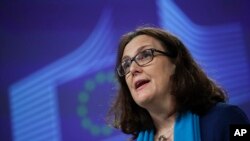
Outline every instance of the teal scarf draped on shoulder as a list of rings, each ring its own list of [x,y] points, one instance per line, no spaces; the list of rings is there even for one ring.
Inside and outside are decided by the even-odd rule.
[[[201,141],[200,136],[200,129],[199,120],[199,116],[190,112],[186,112],[178,116],[175,122],[174,129],[174,141]],[[154,131],[153,129],[151,130],[140,131],[138,136],[137,141],[154,141]]]

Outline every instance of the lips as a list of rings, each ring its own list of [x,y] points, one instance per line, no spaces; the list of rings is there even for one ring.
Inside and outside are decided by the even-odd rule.
[[[135,82],[135,89],[137,89],[146,84],[149,83],[150,80],[142,79],[144,80],[139,80]]]

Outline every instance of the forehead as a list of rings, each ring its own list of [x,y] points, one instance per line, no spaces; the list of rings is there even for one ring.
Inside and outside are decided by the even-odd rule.
[[[164,49],[163,48],[159,41],[156,39],[150,36],[146,35],[141,35],[137,36],[130,41],[125,47],[123,53],[123,57],[126,56],[131,56],[129,57],[133,56],[141,50],[145,48],[145,49],[150,48],[162,49],[160,50]]]

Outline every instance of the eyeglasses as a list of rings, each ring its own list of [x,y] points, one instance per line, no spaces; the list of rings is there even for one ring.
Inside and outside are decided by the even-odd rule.
[[[160,53],[166,56],[171,56],[171,54],[155,49],[148,49],[144,50],[140,52],[131,59],[131,58],[126,59],[122,61],[122,63],[118,66],[117,71],[118,75],[121,77],[122,77],[129,73],[130,71],[130,67],[133,61],[135,61],[137,65],[142,67],[152,61],[155,56],[156,56],[155,53],[156,52]]]

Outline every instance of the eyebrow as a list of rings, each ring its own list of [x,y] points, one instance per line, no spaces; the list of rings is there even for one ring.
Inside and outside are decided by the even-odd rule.
[[[146,45],[139,47],[136,51],[136,52],[135,56],[144,49],[151,46],[152,45]],[[130,58],[132,58],[127,55],[126,55],[124,56],[123,56],[121,60],[123,61],[125,59]]]

